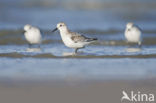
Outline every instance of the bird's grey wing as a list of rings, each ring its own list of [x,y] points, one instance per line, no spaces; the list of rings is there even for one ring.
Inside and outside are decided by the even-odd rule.
[[[91,42],[97,40],[97,38],[89,38],[83,35],[77,34],[79,33],[71,32],[71,38],[75,43],[80,42]]]
[[[87,39],[88,38],[82,35],[72,35],[71,38],[75,43],[80,42],[85,42]]]
[[[134,24],[135,29],[140,30],[138,31],[142,31],[142,30],[139,26],[135,25]]]

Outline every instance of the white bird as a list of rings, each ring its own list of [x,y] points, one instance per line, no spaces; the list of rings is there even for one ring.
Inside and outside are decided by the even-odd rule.
[[[60,32],[61,37],[63,42],[66,46],[70,48],[74,48],[75,49],[75,53],[77,53],[78,49],[86,47],[84,46],[87,45],[91,43],[92,43],[92,42],[97,40],[97,38],[89,38],[79,34],[75,32],[71,32],[67,27],[65,23],[61,22],[62,23],[58,23],[57,26],[53,31],[53,32],[57,30],[61,31]]]
[[[42,41],[42,36],[40,30],[36,27],[32,26],[28,24],[24,26],[25,33],[24,34],[25,37],[29,44],[30,47],[32,44],[36,44],[40,45]]]
[[[139,47],[141,45],[142,41],[142,34],[141,29],[137,26],[130,22],[128,24],[127,22],[125,33],[125,37],[128,42],[133,43],[138,43]]]

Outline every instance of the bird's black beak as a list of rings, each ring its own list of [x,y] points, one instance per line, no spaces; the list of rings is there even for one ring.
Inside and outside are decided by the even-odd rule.
[[[24,30],[22,30],[21,33],[23,34],[27,31]]]
[[[51,31],[54,32],[59,29],[55,28],[55,29]]]

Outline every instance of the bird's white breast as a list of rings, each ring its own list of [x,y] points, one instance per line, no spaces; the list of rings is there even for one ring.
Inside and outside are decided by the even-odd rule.
[[[27,41],[32,44],[40,44],[41,42],[42,37],[40,31],[36,28],[31,28],[31,29],[25,32],[25,34],[24,34]]]
[[[137,42],[135,43],[140,42],[141,42],[141,31],[138,29],[134,27],[129,30],[126,30],[125,32],[125,36],[128,42]]]
[[[81,42],[79,42],[75,43],[71,38],[71,35],[64,32],[60,32],[63,43],[68,47],[73,48],[80,48],[84,47],[85,44]]]

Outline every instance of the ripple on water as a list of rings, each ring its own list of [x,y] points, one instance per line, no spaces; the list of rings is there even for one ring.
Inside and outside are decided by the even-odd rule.
[[[156,56],[156,47],[154,46],[149,47],[143,46],[142,48],[123,46],[102,46],[90,45],[83,49],[80,49],[78,53],[76,54],[74,53],[74,49],[68,48],[63,45],[64,44],[59,44],[55,45],[51,44],[52,45],[42,45],[41,48],[28,48],[27,45],[20,46],[16,45],[0,46],[0,57],[4,57],[19,58],[25,58],[29,57],[34,58],[155,58]]]

